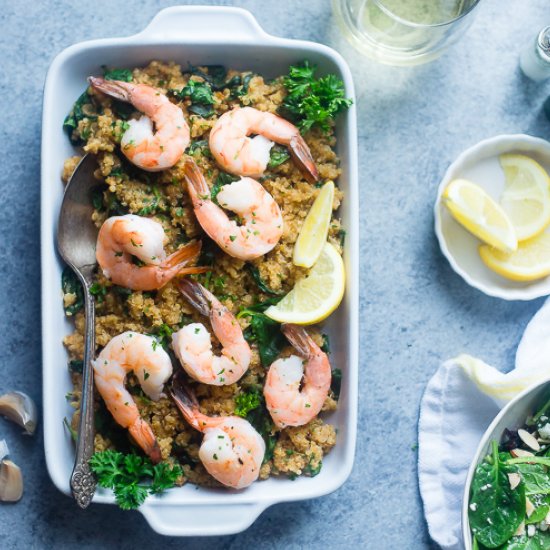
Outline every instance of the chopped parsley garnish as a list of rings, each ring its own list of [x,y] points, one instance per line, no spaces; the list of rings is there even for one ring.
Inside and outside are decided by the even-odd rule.
[[[156,494],[174,486],[176,481],[183,473],[180,466],[163,463],[153,465],[149,459],[133,454],[125,454],[110,450],[96,452],[89,461],[90,467],[95,474],[99,485],[114,490],[116,501],[120,508],[127,510],[138,508],[145,500],[149,494]]]
[[[105,66],[102,67],[104,74],[104,78],[107,80],[115,80],[127,82],[131,82],[133,77],[131,69],[109,69]]]
[[[289,67],[289,74],[284,78],[283,82],[288,92],[282,106],[282,114],[287,115],[295,122],[303,133],[316,126],[325,132],[329,130],[331,121],[335,118],[338,113],[348,108],[352,104],[352,100],[345,98],[345,92],[342,80],[332,74],[327,75],[315,80],[316,66],[310,64],[307,60],[301,64]]]

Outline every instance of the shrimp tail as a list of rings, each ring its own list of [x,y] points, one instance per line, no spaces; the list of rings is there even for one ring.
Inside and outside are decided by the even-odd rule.
[[[149,457],[154,464],[158,463],[162,461],[161,451],[157,440],[149,424],[139,417],[138,417],[134,423],[128,428],[130,434],[143,450]]]
[[[107,95],[116,99],[126,102],[131,102],[131,97],[130,87],[132,86],[125,82],[104,80],[104,78],[89,76],[88,80],[91,86],[95,89],[102,92]]]
[[[199,256],[202,245],[202,241],[194,241],[189,243],[166,258],[166,259],[163,263],[163,268],[171,270],[179,268],[178,273],[181,274],[202,273],[212,268],[208,267],[203,267],[195,266],[189,267],[187,264]]]
[[[199,404],[193,392],[184,379],[181,370],[173,378],[170,393],[176,405],[184,417],[191,426],[200,431],[202,431],[203,427],[199,422],[199,417],[203,416],[199,411]]]
[[[201,284],[189,279],[182,279],[179,283],[179,289],[188,302],[203,316],[209,316],[211,308],[211,295],[209,291],[204,288]]]
[[[202,173],[193,159],[186,159],[184,166],[184,174],[193,203],[197,198],[206,199],[210,199],[210,189]]]
[[[304,357],[308,357],[321,350],[303,327],[294,324],[284,323],[281,328],[284,335],[293,347]]]
[[[311,183],[316,183],[319,179],[319,174],[316,166],[308,146],[303,138],[300,134],[292,136],[289,146],[289,149],[293,159],[303,172],[307,180]]]

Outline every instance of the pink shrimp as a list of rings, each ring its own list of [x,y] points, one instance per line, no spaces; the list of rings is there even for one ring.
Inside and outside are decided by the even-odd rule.
[[[316,344],[303,327],[290,324],[282,324],[282,331],[293,347],[297,350],[301,357],[294,355],[276,360],[269,368],[264,389],[264,395],[267,407],[276,426],[282,428],[289,426],[300,426],[306,424],[318,415],[327,397],[331,382],[331,367],[327,356]]]
[[[135,165],[147,171],[155,172],[170,168],[178,162],[190,141],[190,131],[181,109],[167,98],[165,94],[153,87],[143,84],[137,84],[94,77],[89,77],[89,81],[92,87],[114,98],[130,103],[145,115],[138,120],[128,120],[129,127],[124,134],[121,141],[122,152]],[[156,132],[152,133],[154,124]]]
[[[198,257],[201,247],[201,241],[191,242],[169,256],[164,252],[164,242],[166,238],[162,225],[151,219],[131,214],[122,216],[115,216],[107,219],[103,224],[98,235],[96,250],[96,258],[105,276],[118,285],[135,290],[154,290],[162,287],[178,274],[200,273],[207,269],[199,267],[188,267],[188,264]],[[133,255],[147,265],[136,265],[132,260]]]
[[[199,457],[206,470],[217,480],[224,485],[237,489],[245,488],[257,480],[265,453],[265,444],[263,439],[247,420],[236,416],[211,417],[203,414],[199,411],[199,405],[194,395],[184,383],[180,376],[175,376],[173,381],[171,394],[177,406],[186,420],[193,427],[205,435],[199,451]]]
[[[200,284],[189,279],[182,279],[179,283],[179,288],[187,300],[203,315],[209,317],[213,332],[223,346],[220,357],[213,354],[210,335],[202,323],[192,323],[185,326],[172,335],[172,346],[185,371],[194,379],[206,384],[217,385],[228,385],[237,382],[247,370],[251,359],[251,350],[243,335],[242,329],[234,316],[216,297]]]
[[[138,379],[142,389],[153,401],[157,401],[163,396],[162,392],[164,384],[172,374],[172,364],[169,356],[153,337],[129,331],[113,337],[93,362],[95,384],[107,407],[118,424],[127,429],[138,444],[154,463],[159,462],[162,458],[159,445],[149,424],[140,417],[139,411],[131,395],[124,386],[125,379],[128,372],[132,371]]]
[[[274,142],[287,146],[295,162],[303,172],[307,180],[314,184],[320,177],[308,146],[296,126],[284,119],[271,113],[260,111],[252,107],[236,108],[223,114],[216,122],[210,133],[209,140],[210,150],[218,163],[226,172],[243,176],[260,177],[266,169],[270,155],[270,150]],[[247,137],[251,134],[256,134],[254,138]]]
[[[236,213],[239,217],[241,225],[229,218],[222,208],[211,199],[209,187],[201,171],[191,158],[185,162],[184,170],[188,191],[192,200],[196,217],[205,232],[229,255],[244,260],[257,258],[272,250],[281,238],[283,231],[283,217],[279,207],[271,195],[257,182],[250,178],[244,178],[222,187],[217,196],[218,203],[225,208]]]

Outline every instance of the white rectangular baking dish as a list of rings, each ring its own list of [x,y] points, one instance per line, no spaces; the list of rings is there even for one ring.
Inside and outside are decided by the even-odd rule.
[[[143,66],[153,59],[174,60],[185,67],[189,64],[220,64],[237,69],[250,69],[268,77],[286,74],[289,65],[307,59],[317,65],[321,74],[334,73],[344,81],[347,96],[354,99],[354,88],[349,68],[340,55],[328,47],[315,43],[278,38],[264,32],[250,13],[240,8],[185,6],[162,10],[141,33],[130,37],[89,41],[71,46],[57,56],[48,70],[44,93],[41,171],[41,231],[44,434],[47,468],[54,483],[64,494],[70,494],[69,479],[74,459],[72,443],[63,428],[63,419],[72,413],[63,396],[72,389],[66,365],[67,356],[61,339],[72,330],[64,315],[60,295],[60,279],[63,266],[56,252],[55,239],[57,220],[63,192],[60,176],[64,159],[76,153],[62,129],[62,124],[73,103],[85,87],[87,75],[101,74],[101,65],[120,67]],[[140,510],[155,531],[168,535],[216,535],[234,533],[246,529],[264,509],[275,503],[313,498],[328,494],[341,486],[350,474],[354,458],[357,416],[358,341],[358,211],[356,113],[354,105],[338,118],[338,148],[343,174],[338,183],[346,194],[341,211],[344,227],[347,231],[344,259],[347,271],[347,289],[343,303],[328,321],[324,330],[330,334],[332,348],[331,363],[343,371],[342,391],[338,411],[329,418],[338,429],[337,443],[324,462],[321,473],[316,478],[274,479],[256,483],[242,492],[204,489],[197,491],[192,485],[175,489],[160,497],[150,497]],[[93,502],[114,503],[112,492],[99,489]]]

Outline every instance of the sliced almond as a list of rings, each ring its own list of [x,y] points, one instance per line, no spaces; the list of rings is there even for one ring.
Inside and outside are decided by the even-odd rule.
[[[535,451],[540,451],[540,445],[534,436],[522,428],[518,430],[518,435],[521,439],[527,446]]]
[[[525,523],[523,520],[518,527],[516,531],[513,536],[521,536],[525,534]]]
[[[535,510],[535,507],[529,499],[529,498],[526,497],[526,513],[527,517],[530,517]]]
[[[521,480],[520,474],[516,473],[509,473],[508,476],[510,487],[513,490],[518,486]]]
[[[515,457],[531,457],[535,456],[534,453],[521,449],[517,448],[510,451],[512,456]]]

